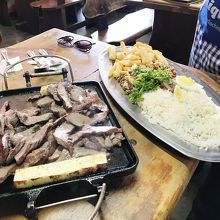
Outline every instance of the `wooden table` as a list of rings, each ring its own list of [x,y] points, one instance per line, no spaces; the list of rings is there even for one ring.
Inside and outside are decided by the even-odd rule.
[[[66,30],[72,27],[75,22],[77,22],[77,10],[76,6],[82,3],[84,1],[80,0],[64,0],[59,2],[58,0],[38,0],[40,1],[35,1],[31,3],[29,5],[37,11],[42,10],[44,28],[49,29],[53,27],[57,27]]]
[[[108,96],[115,112],[128,137],[135,143],[134,148],[139,158],[139,164],[135,173],[126,177],[116,179],[108,195],[102,204],[98,219],[114,220],[116,219],[125,220],[142,219],[146,220],[155,219],[168,219],[187,185],[197,166],[198,161],[187,157],[176,151],[159,140],[142,128],[136,123]],[[26,50],[31,49],[35,50],[42,48],[48,50],[53,54],[57,54],[70,59],[74,73],[75,81],[94,80],[98,81],[102,84],[99,74],[98,65],[98,53],[108,48],[108,44],[100,42],[96,42],[89,54],[85,54],[74,48],[62,48],[58,47],[56,42],[57,38],[66,35],[73,35],[76,40],[85,38],[84,37],[56,29],[52,29],[25,41],[8,48],[9,58],[18,55],[22,58],[26,57]],[[84,206],[89,203],[72,203],[52,208],[45,209],[39,212],[39,219],[75,219],[86,219],[92,211]],[[213,80],[201,71],[188,67],[186,67],[212,87],[216,91],[220,94],[220,86]],[[9,75],[9,88],[15,88],[22,87],[24,81],[21,72]],[[45,80],[36,80],[33,84],[45,84],[59,80],[58,78],[48,78]],[[24,219],[23,215],[17,215],[16,219]],[[78,217],[73,212],[78,210]]]
[[[194,36],[194,34],[197,21],[197,16],[200,8],[203,2],[187,4],[179,2],[172,0],[126,0],[125,4],[136,7],[151,8],[155,9],[153,29],[151,37],[149,44],[155,49],[159,50],[168,58],[179,63],[186,64],[187,66]]]

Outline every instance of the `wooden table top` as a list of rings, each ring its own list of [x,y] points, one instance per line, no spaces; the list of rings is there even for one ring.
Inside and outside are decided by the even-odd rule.
[[[188,14],[192,14],[197,15],[202,5],[202,0],[199,2],[191,3],[187,3],[179,2],[172,0],[125,0],[125,2],[124,2],[126,5],[137,6],[143,7],[156,9],[160,10],[169,11],[177,13]]]
[[[34,8],[39,8],[40,6],[40,8],[49,10],[52,9],[57,9],[65,7],[72,5],[74,5],[82,2],[82,0],[64,0],[64,3],[60,4],[58,4],[58,0],[38,0],[40,1],[35,1],[30,3],[30,6]]]
[[[116,180],[109,193],[106,197],[101,206],[97,219],[115,220],[116,219],[124,220],[143,219],[147,220],[154,219],[168,219],[187,185],[198,164],[197,160],[187,157],[176,151],[159,140],[142,128],[129,117],[108,95],[110,101],[117,116],[129,139],[135,140],[136,144],[134,148],[139,158],[139,164],[134,174]],[[44,48],[54,54],[60,55],[69,58],[74,72],[75,81],[94,80],[101,82],[98,67],[98,54],[107,48],[109,45],[101,42],[96,42],[89,54],[85,54],[74,48],[60,48],[56,42],[57,38],[66,35],[73,35],[76,40],[85,38],[84,37],[57,29],[52,29],[32,38],[12,46],[8,48],[9,58],[18,55],[22,58],[26,57],[26,50],[31,49],[36,51],[40,48]],[[38,212],[39,219],[73,219],[74,216],[77,219],[87,219],[91,212],[91,205],[86,201],[82,202],[70,203],[42,210]],[[220,95],[220,87],[217,83],[202,72],[189,67],[186,67],[211,86]],[[9,73],[9,87],[14,88],[23,87],[24,81],[20,73],[13,74]],[[50,83],[61,79],[52,78],[44,80],[37,80],[33,83],[40,85]],[[26,219],[21,215],[17,215],[12,219]],[[0,219],[9,219],[5,217]]]

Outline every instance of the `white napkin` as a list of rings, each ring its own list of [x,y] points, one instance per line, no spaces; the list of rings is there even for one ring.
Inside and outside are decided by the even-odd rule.
[[[35,60],[29,60],[28,63],[32,65],[37,65],[38,62],[40,65],[41,66],[48,66],[49,71],[50,70],[55,70],[53,71],[59,70],[63,68],[67,67],[68,63],[65,61],[61,59],[55,57],[51,58],[39,57],[41,58],[35,58]],[[61,64],[57,66],[53,66],[54,62],[60,62]]]
[[[20,63],[16,65],[7,72],[9,73],[10,72],[14,72],[22,70],[23,68],[21,63]],[[18,56],[10,59],[8,59],[8,60],[10,64],[13,64],[20,61],[20,57]],[[4,60],[0,61],[6,66],[7,64],[8,63]],[[3,72],[0,73],[3,74]]]

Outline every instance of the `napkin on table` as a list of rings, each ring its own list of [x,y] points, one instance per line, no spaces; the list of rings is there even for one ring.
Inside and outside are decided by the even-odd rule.
[[[22,70],[23,68],[21,63],[20,63],[16,65],[8,71],[8,73],[10,72],[14,72]],[[8,60],[10,64],[13,64],[20,61],[20,57],[18,56],[10,59],[8,59]],[[5,69],[4,68],[5,65],[5,67],[7,66],[7,62],[4,60],[2,60],[0,65],[4,70],[0,72],[2,73],[0,74],[4,74],[3,73]]]

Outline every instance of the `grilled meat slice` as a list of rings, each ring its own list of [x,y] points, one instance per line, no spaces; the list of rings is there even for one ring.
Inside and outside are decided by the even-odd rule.
[[[59,144],[68,149],[69,149],[70,145],[68,144],[68,140],[71,132],[73,131],[74,127],[72,124],[65,122],[64,123],[60,125],[60,126],[56,128],[54,134],[53,134],[58,144]]]
[[[37,116],[33,116],[25,118],[25,119],[22,117],[20,117],[19,112],[17,113],[20,120],[20,122],[21,122],[26,125],[28,126],[43,122],[45,122],[52,118],[53,117],[53,113],[46,113],[42,115]]]
[[[82,130],[81,130],[77,132],[72,135],[70,135],[68,139],[68,143],[69,145],[73,145],[76,141],[82,137],[83,137],[94,134],[99,135],[108,135],[114,133],[122,132],[121,128],[119,128],[111,126],[89,126],[87,125],[83,127]]]
[[[55,104],[55,102],[52,102],[51,106],[51,110],[54,114],[59,116],[60,117],[64,116],[67,112],[66,111],[63,107]]]
[[[61,101],[58,96],[57,89],[58,85],[56,84],[50,84],[48,87],[48,92],[53,96],[54,100],[60,102]]]
[[[68,94],[66,90],[65,89],[64,85],[61,83],[59,83],[58,86],[57,90],[58,96],[63,103],[64,108],[68,110],[68,109],[72,109],[72,105]]]
[[[81,103],[76,102],[72,102],[72,112],[78,112],[84,110],[88,110],[92,104],[92,100],[87,99],[85,102]]]
[[[17,114],[16,111],[15,111],[11,109],[9,110],[5,113],[5,124],[9,129],[14,130],[14,126],[17,124],[18,120]]]
[[[26,167],[32,166],[38,164],[39,164],[39,160],[42,164],[48,157],[49,155],[49,149],[50,145],[48,141],[46,141],[41,147],[34,150],[26,156],[25,161],[24,159],[23,166]]]
[[[58,147],[55,151],[48,159],[49,162],[53,162],[57,160],[61,154],[62,153],[62,149],[64,148]]]
[[[84,115],[77,112],[73,112],[69,114],[67,114],[66,118],[65,116],[66,121],[67,121],[76,126],[80,127],[85,125],[89,125],[91,123],[92,119]]]
[[[55,161],[60,161],[67,160],[72,158],[69,151],[67,149],[63,149],[60,155],[59,154],[59,158]]]
[[[30,136],[25,140],[25,144],[24,145],[21,149],[15,156],[14,158],[15,158],[17,164],[21,164],[22,162],[25,158],[27,154],[31,151],[35,149],[42,144],[42,143],[47,135],[47,134],[49,130],[53,125],[51,122],[49,122],[46,124],[39,130],[35,133]]]
[[[17,167],[16,163],[13,163],[13,164],[6,166],[1,167],[0,170],[0,183],[2,183],[5,179],[12,174],[13,174]]]
[[[20,139],[15,146],[15,147],[10,150],[6,160],[6,164],[8,164],[13,160],[15,156],[21,149],[24,145],[25,143],[25,138],[21,139]]]
[[[42,98],[41,98],[37,101],[37,105],[40,107],[47,107],[51,105],[53,101],[54,103],[54,101],[51,97],[47,96],[46,96]]]
[[[5,101],[3,105],[0,110],[0,113],[3,114],[7,111],[7,109],[9,106],[9,101]]]
[[[66,88],[70,95],[70,99],[75,102],[81,103],[85,101],[84,100],[88,97],[87,96],[85,89],[82,88],[78,86],[74,85],[69,85],[71,86],[67,86]]]
[[[75,158],[80,157],[81,157],[85,156],[90,155],[101,153],[103,152],[99,151],[96,150],[83,147],[74,147],[74,152],[72,156],[73,157],[77,157]]]
[[[103,102],[105,101],[102,101],[98,95],[98,94],[93,92],[93,93],[88,92],[88,95],[92,101],[92,104],[90,108],[91,110],[95,110],[97,109],[103,112],[108,112],[108,106]]]
[[[19,111],[17,111],[17,114],[20,120],[24,120],[29,117],[38,115],[39,111],[40,113],[40,108],[34,107],[29,107],[29,108]]]
[[[101,112],[96,114],[94,114],[93,118],[91,118],[87,116],[77,112],[73,112],[69,114],[65,117],[66,121],[67,121],[76,126],[81,127],[87,125],[95,125],[95,124],[103,122],[105,119],[106,121],[107,115],[109,113],[105,112]]]
[[[101,112],[96,114],[95,113],[91,121],[90,125],[95,125],[95,124],[103,122],[107,119],[108,111],[103,111],[105,112]]]
[[[37,94],[35,95],[34,95],[28,98],[28,101],[34,101],[41,98],[41,94]]]
[[[0,165],[2,165],[6,160],[9,153],[10,145],[10,136],[9,134],[5,134],[1,139],[0,148]]]
[[[0,112],[0,135],[4,135],[5,130],[5,126],[6,126],[4,114],[1,114]]]
[[[33,125],[35,126],[28,128],[30,129],[26,129],[21,132],[19,132],[15,134],[10,135],[11,142],[15,145],[22,139],[25,139],[34,133],[38,130],[40,129],[40,125]]]

